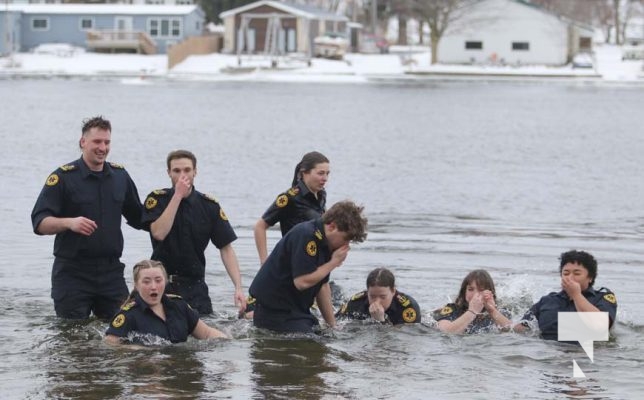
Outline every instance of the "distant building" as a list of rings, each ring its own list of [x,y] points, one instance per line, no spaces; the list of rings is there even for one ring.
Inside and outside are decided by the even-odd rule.
[[[139,5],[117,4],[10,4],[0,8],[0,30],[6,38],[0,45],[0,53],[11,51],[28,51],[38,45],[48,43],[65,43],[98,51],[129,51],[147,53],[165,53],[168,46],[180,42],[188,37],[202,35],[206,15],[197,5]]]
[[[220,13],[225,28],[224,39],[224,52],[233,53],[241,49],[248,52],[263,52],[266,46],[267,36],[276,33],[275,39],[280,52],[285,53],[295,52],[309,54],[312,48],[314,38],[327,32],[340,32],[344,34],[348,33],[347,24],[349,20],[346,16],[333,13],[318,8],[285,2],[264,0],[252,3]]]
[[[438,57],[440,63],[469,63],[563,65],[569,63],[575,55],[581,52],[591,52],[594,31],[592,27],[570,20],[522,0],[484,0],[471,8],[450,26],[439,43]]]

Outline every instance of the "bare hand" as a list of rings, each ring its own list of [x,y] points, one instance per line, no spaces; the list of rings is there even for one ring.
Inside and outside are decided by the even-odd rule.
[[[473,311],[477,313],[481,313],[484,308],[484,303],[483,296],[481,292],[476,292],[473,296],[469,302],[469,305],[468,309]]]
[[[93,220],[83,217],[77,217],[72,219],[70,228],[69,229],[74,232],[82,235],[89,236],[97,229],[97,224]]]
[[[372,318],[380,322],[384,322],[385,320],[385,311],[382,305],[377,301],[374,302],[369,305],[369,311]]]
[[[247,306],[246,299],[246,297],[241,289],[239,289],[235,291],[234,299],[234,303],[238,308],[240,313],[244,312]]]
[[[350,247],[348,244],[340,247],[333,252],[331,260],[335,263],[336,267],[338,267],[343,263],[347,256],[350,249]]]
[[[490,313],[496,309],[496,304],[494,298],[494,294],[489,290],[484,290],[482,293],[482,297],[484,304],[485,309]]]
[[[191,192],[191,190],[192,186],[191,186],[189,178],[185,175],[181,176],[181,178],[180,176],[175,185],[175,192],[183,198],[187,198]]]
[[[571,299],[577,295],[581,294],[581,287],[579,283],[574,280],[569,276],[562,276],[561,281],[561,285],[562,289],[566,292]]]

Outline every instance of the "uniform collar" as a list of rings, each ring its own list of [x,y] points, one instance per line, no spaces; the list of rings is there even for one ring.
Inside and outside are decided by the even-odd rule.
[[[95,171],[90,170],[90,169],[85,162],[81,156],[76,162],[76,163],[80,170],[83,178],[87,178],[88,176],[96,174],[95,173]],[[109,163],[105,161],[103,165],[103,169],[102,173],[106,176],[111,175],[112,171],[112,169]]]
[[[138,292],[135,292],[135,297],[136,304],[140,306],[143,311],[147,309],[151,310],[149,304],[144,301]],[[170,300],[166,294],[164,293],[162,296],[161,302],[165,310],[166,309],[167,310],[170,304]]]
[[[315,197],[303,180],[299,180],[297,186],[302,196],[310,196],[315,199]],[[326,197],[326,193],[324,189],[319,192],[317,197],[318,201],[320,201]]]

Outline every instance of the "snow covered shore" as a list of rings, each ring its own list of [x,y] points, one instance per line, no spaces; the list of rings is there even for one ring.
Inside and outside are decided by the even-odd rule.
[[[634,83],[644,84],[643,60],[621,60],[621,48],[613,46],[599,46],[595,47],[594,68],[550,67],[543,66],[459,65],[430,65],[430,56],[427,48],[393,48],[391,54],[381,55],[349,54],[341,61],[312,59],[309,67],[303,60],[281,59],[276,68],[270,68],[270,60],[265,56],[242,57],[240,66],[235,55],[215,54],[192,56],[169,70],[166,55],[102,54],[90,53],[60,45],[52,45],[31,53],[18,53],[8,57],[0,58],[0,78],[51,77],[78,77],[195,80],[237,80],[328,82],[365,82],[376,79],[495,79],[564,79]]]

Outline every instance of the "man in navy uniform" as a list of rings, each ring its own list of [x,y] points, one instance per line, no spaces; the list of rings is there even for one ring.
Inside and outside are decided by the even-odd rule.
[[[123,237],[121,229],[121,216],[125,217],[129,225],[141,230],[142,207],[136,186],[123,166],[106,161],[111,145],[111,123],[100,116],[84,120],[79,146],[82,152],[81,158],[59,168],[49,175],[33,209],[31,216],[34,232],[39,235],[55,235],[51,294],[57,316],[72,319],[87,319],[92,312],[100,319],[110,319],[129,294],[123,275],[124,264],[119,261],[123,250]]]
[[[250,287],[250,294],[257,300],[253,319],[255,326],[279,332],[295,332],[310,333],[318,324],[318,319],[311,314],[310,309],[315,300],[323,318],[330,327],[336,326],[329,282],[330,272],[342,265],[349,251],[349,242],[363,242],[366,237],[367,220],[362,215],[363,208],[350,201],[343,201],[335,204],[318,219],[300,223],[288,232],[277,244],[255,277]]]

